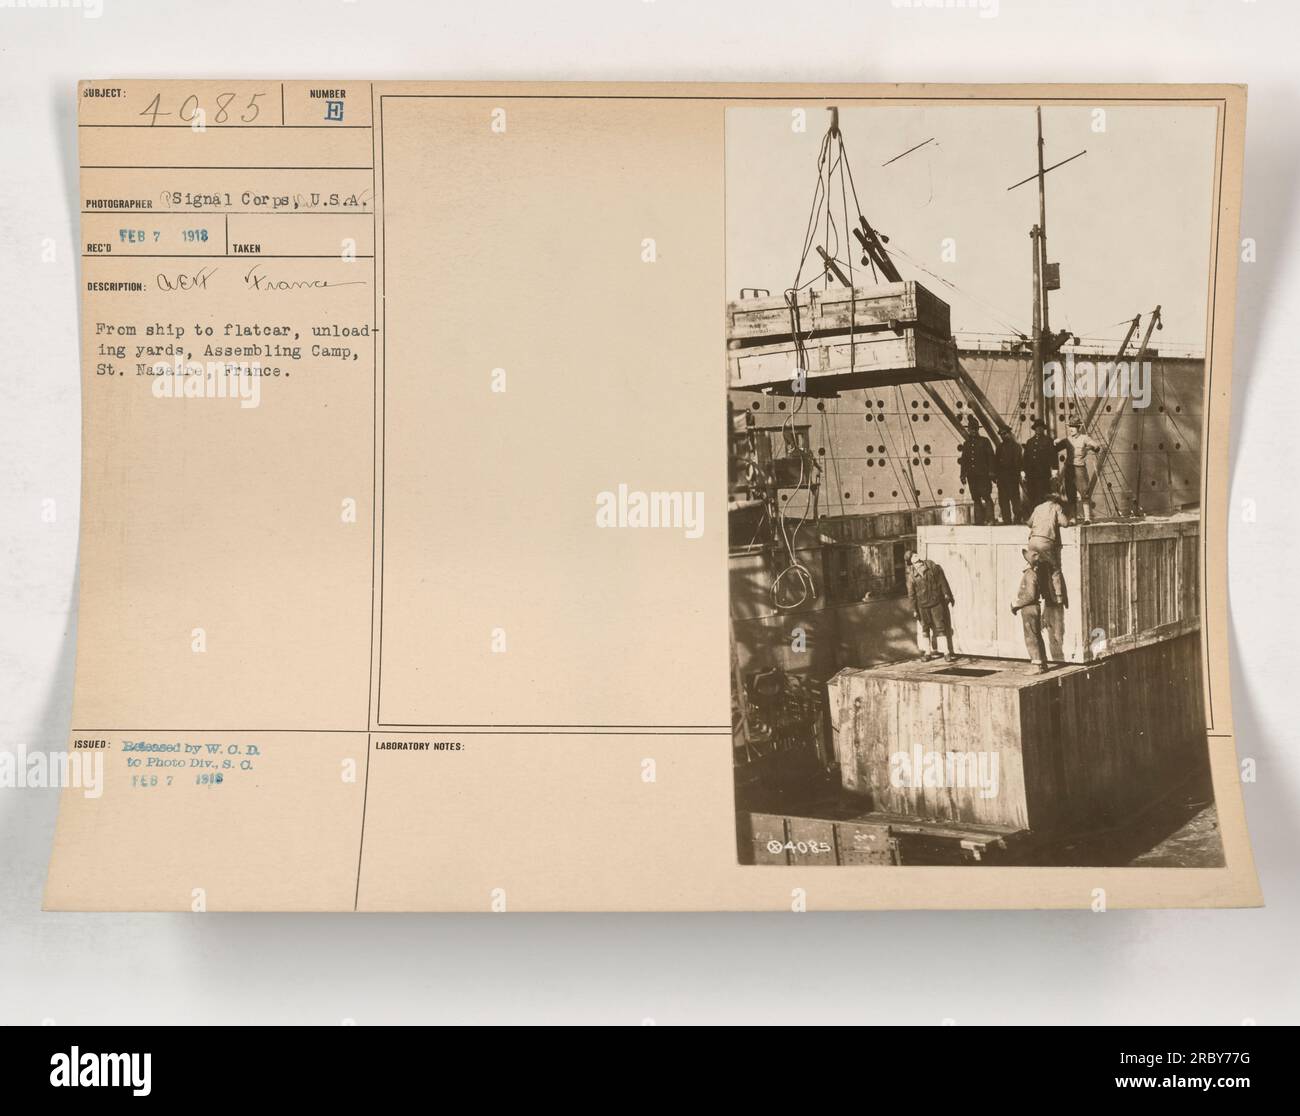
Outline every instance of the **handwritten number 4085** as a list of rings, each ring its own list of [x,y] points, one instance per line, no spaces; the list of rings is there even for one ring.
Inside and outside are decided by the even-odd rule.
[[[212,123],[221,124],[231,120],[232,106],[238,95],[232,91],[216,95],[216,111],[212,118]],[[183,101],[176,115],[185,123],[192,123],[201,107],[199,97],[192,94]],[[256,120],[260,112],[258,99],[266,95],[263,91],[251,95],[239,116],[239,122],[250,123]],[[171,116],[173,113],[161,110],[161,94],[156,94],[147,107],[138,115],[150,117],[150,125],[156,124],[159,117]]]

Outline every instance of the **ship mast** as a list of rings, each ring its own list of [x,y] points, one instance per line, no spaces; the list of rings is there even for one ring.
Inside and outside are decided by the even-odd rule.
[[[1042,126],[1041,105],[1036,110],[1037,138],[1037,181],[1039,205],[1039,217],[1036,259],[1038,274],[1035,284],[1041,300],[1041,318],[1037,332],[1039,341],[1035,372],[1037,378],[1036,393],[1039,414],[1047,424],[1049,436],[1054,438],[1056,433],[1056,418],[1054,408],[1045,407],[1043,369],[1050,330],[1049,291],[1056,288],[1051,286],[1047,256],[1047,236],[1045,194],[1044,145]]]
[[[1007,188],[1012,190],[1030,181],[1037,181],[1039,221],[1030,231],[1033,253],[1032,359],[1033,395],[1036,415],[1047,424],[1049,436],[1056,437],[1056,411],[1046,405],[1043,374],[1046,361],[1056,353],[1058,346],[1051,333],[1050,320],[1049,292],[1059,289],[1059,264],[1048,263],[1045,188],[1045,177],[1047,173],[1085,154],[1085,149],[1049,167],[1045,167],[1041,106],[1036,106],[1036,113],[1036,173]]]

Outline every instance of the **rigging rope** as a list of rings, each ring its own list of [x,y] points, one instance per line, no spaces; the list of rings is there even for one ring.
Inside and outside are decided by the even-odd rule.
[[[817,177],[794,281],[783,293],[789,312],[798,372],[802,377],[798,399],[786,420],[791,429],[788,443],[800,456],[800,478],[794,494],[806,492],[804,507],[792,537],[787,528],[783,511],[777,506],[779,534],[785,547],[787,564],[773,579],[771,589],[774,605],[786,609],[798,608],[817,592],[811,573],[799,560],[796,551],[799,532],[808,517],[812,503],[812,480],[807,476],[811,444],[806,450],[799,445],[792,421],[806,406],[806,379],[809,369],[807,342],[815,333],[816,321],[809,324],[806,334],[802,326],[799,293],[816,282],[816,276],[804,283],[803,274],[823,214],[826,258],[839,262],[842,234],[832,210],[832,190],[835,173],[840,175],[840,199],[845,231],[849,226],[845,172],[851,173],[842,134],[834,127],[828,129],[820,144],[817,162]],[[856,290],[851,250],[847,261],[850,311],[848,342],[850,374],[856,369]],[[823,409],[823,428],[841,515],[845,512],[842,480],[828,417]],[[801,585],[798,602],[781,604],[780,589],[787,578],[793,578]],[[821,275],[828,289],[833,269],[824,261]]]

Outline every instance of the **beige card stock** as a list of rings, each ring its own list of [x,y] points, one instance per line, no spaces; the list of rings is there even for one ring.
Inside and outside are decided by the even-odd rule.
[[[1245,100],[1241,87],[553,85],[129,80],[80,85],[83,472],[77,670],[68,764],[85,777],[64,790],[46,895],[50,910],[468,911],[1242,906],[1260,902],[1244,818],[1230,712],[1226,607],[1227,435]],[[806,801],[746,802],[735,772],[751,759],[736,721],[735,546],[729,538],[728,311],[741,286],[781,287],[740,272],[763,253],[798,252],[817,170],[799,146],[801,212],[781,202],[781,137],[822,134],[838,107],[861,195],[909,138],[957,148],[961,129],[1029,128],[1040,105],[1062,158],[1085,146],[1094,165],[1109,157],[1107,131],[1073,142],[1098,109],[1149,135],[1111,140],[1115,175],[1163,175],[1161,138],[1204,122],[1205,211],[1193,228],[1204,378],[1191,498],[1200,512],[1197,652],[1204,664],[1204,737],[1221,857],[1216,865],[920,862],[905,851],[886,864],[796,855],[791,818],[818,818]],[[1033,170],[1033,144],[989,181],[937,161],[916,209],[950,206],[957,252],[986,255],[989,303],[1028,306],[1032,186],[1004,189]],[[1051,214],[1065,275],[1057,306],[1088,282],[1067,251],[1107,224],[1142,225],[1142,215],[1074,205]],[[899,270],[951,302],[939,236]],[[1017,204],[1015,242],[980,241],[978,208]],[[752,863],[754,813],[780,819],[778,863]],[[913,508],[864,481],[854,514]],[[859,249],[839,227],[816,242],[858,264]],[[754,395],[779,426],[779,393]],[[845,651],[835,668],[869,668]],[[907,826],[882,820],[888,843]]]

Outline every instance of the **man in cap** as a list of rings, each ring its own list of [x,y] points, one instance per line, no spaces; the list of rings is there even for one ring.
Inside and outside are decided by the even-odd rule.
[[[1032,423],[1033,434],[1024,445],[1022,455],[1022,467],[1025,479],[1028,506],[1032,509],[1040,505],[1047,497],[1052,485],[1052,475],[1058,464],[1057,448],[1046,433],[1047,425],[1041,418],[1035,418]]]
[[[974,505],[974,524],[981,525],[989,523],[993,517],[992,490],[993,447],[981,432],[979,422],[975,415],[971,414],[966,418],[967,435],[962,445],[959,458],[961,484],[969,488]]]
[[[1072,525],[1064,507],[1065,498],[1060,492],[1053,492],[1034,508],[1029,517],[1029,538],[1026,549],[1035,555],[1042,577],[1050,579],[1050,589],[1045,586],[1043,596],[1047,598],[1049,604],[1063,608],[1068,607],[1067,593],[1061,566],[1061,528]]]
[[[1028,548],[1055,567],[1060,567],[1061,528],[1071,526],[1071,521],[1064,508],[1065,498],[1060,492],[1052,492],[1033,508],[1029,517],[1029,535]]]
[[[1071,479],[1075,497],[1076,517],[1087,523],[1091,521],[1091,502],[1089,496],[1091,476],[1087,461],[1088,453],[1094,456],[1093,472],[1099,466],[1104,447],[1084,431],[1081,419],[1075,414],[1070,419],[1068,425],[1068,437],[1064,440],[1071,469]]]
[[[916,554],[912,554],[908,593],[915,617],[926,637],[927,646],[921,657],[924,662],[938,657],[937,643],[939,633],[945,637],[947,648],[946,661],[955,662],[957,657],[953,649],[952,628],[949,609],[955,602],[942,567]]]
[[[1042,634],[1042,610],[1039,603],[1045,598],[1045,587],[1040,576],[1040,563],[1038,554],[1025,547],[1021,552],[1026,561],[1016,598],[1011,605],[1011,612],[1021,616],[1025,643],[1031,664],[1037,673],[1048,673],[1047,653]]]

